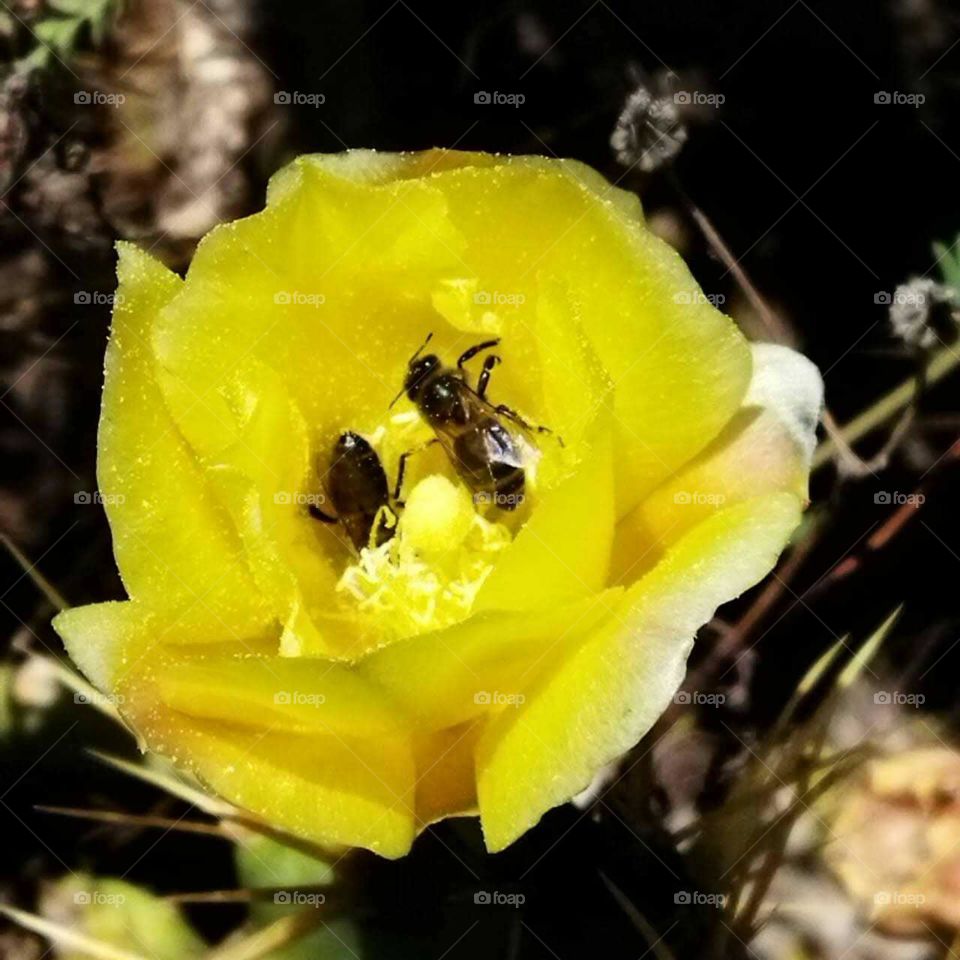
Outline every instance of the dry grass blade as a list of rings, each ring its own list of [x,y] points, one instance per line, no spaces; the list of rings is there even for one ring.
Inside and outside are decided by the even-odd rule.
[[[150,960],[142,956],[93,939],[70,928],[53,922],[39,916],[0,903],[0,914],[4,915],[24,928],[40,935],[58,947],[65,947],[88,955],[99,960]]]
[[[838,432],[847,446],[852,445],[873,432],[895,416],[912,402],[915,392],[915,378],[911,377],[877,401],[862,413],[847,423],[838,427]],[[925,380],[928,387],[932,386],[960,365],[960,351],[950,346],[944,346],[933,353],[927,366]],[[839,449],[833,439],[827,439],[815,450],[812,465],[814,471],[833,461]]]
[[[749,943],[759,929],[758,918],[771,883],[785,860],[788,840],[801,815],[858,766],[870,752],[861,745],[823,758],[830,722],[842,695],[866,671],[901,613],[899,606],[856,648],[849,660],[838,670],[844,651],[851,649],[845,637],[837,641],[807,670],[772,728],[754,753],[743,780],[744,789],[734,792],[718,815],[753,805],[756,809],[757,828],[743,855],[743,866],[731,871],[732,889],[726,906],[733,926],[717,930],[713,956],[723,956],[729,934]],[[811,717],[793,730],[791,726],[802,703],[817,691],[829,677],[831,685]],[[780,789],[791,789],[794,793],[786,809],[771,814],[770,803]]]
[[[205,955],[205,960],[258,960],[269,955],[273,951],[292,944],[324,923],[325,919],[319,910],[308,909],[303,911],[283,917],[263,928],[214,949]]]
[[[12,556],[16,562],[54,608],[60,611],[67,609],[70,605],[63,596],[39,571],[20,550],[6,534],[0,532],[0,541]]]
[[[330,851],[276,827],[250,813],[192,786],[174,774],[157,770],[116,757],[91,750],[93,756],[124,773],[151,784],[168,793],[185,801],[205,813],[225,821],[224,830],[228,831],[227,822],[238,831],[245,830],[265,836],[321,860],[329,859]],[[235,838],[240,839],[239,832]]]
[[[215,817],[229,817],[238,815],[239,811],[231,805],[194,788],[176,776],[133,763],[92,749],[90,753],[99,760],[120,771],[157,787],[172,795],[184,800],[203,812]]]
[[[739,890],[735,899],[735,918],[738,938],[747,943],[756,933],[755,924],[757,917],[773,879],[785,860],[788,840],[793,829],[802,813],[808,809],[816,798],[832,786],[830,775],[826,775],[816,789],[810,787],[812,772],[804,766],[795,796],[787,810],[779,817],[774,828],[769,834],[769,841],[762,845],[759,869],[750,868],[749,888],[745,902],[743,898],[744,889]],[[824,739],[826,723],[818,725],[814,739],[814,758],[818,755]]]
[[[167,895],[164,899],[177,903],[247,903],[275,901],[277,895],[289,894],[292,889],[291,885],[274,887],[238,888],[196,892],[190,892]],[[329,884],[298,885],[295,887],[297,894],[309,894],[314,893],[323,895],[323,906],[327,916],[340,907],[340,898],[335,902],[329,893],[332,889]]]
[[[807,671],[791,695],[765,740],[767,744],[772,745],[778,742],[788,728],[800,705],[818,685],[822,679],[839,659],[843,650],[848,649],[849,636],[844,636],[835,642],[825,653],[821,655]]]
[[[795,773],[795,778],[784,783],[770,782],[728,801],[720,809],[704,811],[696,821],[674,832],[672,836],[675,843],[679,844],[710,829],[712,825],[733,813],[741,811],[773,798],[782,788],[795,786],[798,782],[796,776],[800,774]],[[854,770],[866,760],[876,755],[876,751],[866,746],[860,745],[833,754],[814,763],[812,769],[814,777],[828,776],[837,778],[845,776]]]
[[[839,661],[844,650],[850,650],[849,637],[845,635],[835,642],[807,671],[793,692],[764,742],[771,747],[780,740],[794,718],[800,705],[817,687],[833,666]],[[898,606],[856,651],[837,676],[830,696],[835,696],[848,688],[868,666],[901,613],[902,606]]]
[[[185,821],[159,816],[130,814],[122,811],[116,811],[62,807],[46,805],[35,805],[34,810],[74,818],[134,827],[152,828],[221,837],[232,841],[236,838],[219,824],[210,824],[193,821]]]
[[[836,688],[837,692],[848,689],[869,666],[880,647],[901,614],[902,605],[897,607],[859,649],[837,678]]]
[[[135,735],[123,719],[114,703],[104,696],[80,674],[59,658],[27,648],[25,652],[29,656],[44,662],[50,666],[58,681],[68,690],[79,696],[78,702],[94,707],[133,735]]]
[[[671,931],[676,922],[663,934],[659,934],[646,918],[620,888],[601,870],[600,877],[617,903],[640,932],[649,946],[647,952],[658,960],[675,960],[675,956],[664,942],[665,935]]]

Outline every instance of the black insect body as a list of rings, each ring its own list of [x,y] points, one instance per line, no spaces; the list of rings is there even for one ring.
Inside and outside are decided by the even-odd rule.
[[[467,382],[464,364],[482,351],[497,346],[499,339],[488,340],[471,347],[460,356],[455,368],[445,366],[436,354],[419,355],[430,339],[429,335],[423,346],[409,361],[403,390],[436,434],[435,442],[442,443],[454,467],[478,500],[487,500],[506,510],[514,510],[523,501],[526,478],[524,463],[525,442],[519,433],[504,422],[509,420],[526,430],[550,431],[542,427],[532,427],[505,405],[494,406],[485,399],[491,372],[500,361],[499,357],[491,354],[486,357],[475,388]],[[401,456],[394,497],[399,499],[406,460],[412,451]]]
[[[324,483],[336,516],[330,516],[315,506],[309,507],[312,517],[327,523],[340,523],[358,552],[369,544],[374,532],[374,545],[380,546],[392,537],[395,529],[395,518],[389,522],[389,498],[387,477],[379,456],[367,440],[355,432],[347,431],[340,435],[333,448]]]

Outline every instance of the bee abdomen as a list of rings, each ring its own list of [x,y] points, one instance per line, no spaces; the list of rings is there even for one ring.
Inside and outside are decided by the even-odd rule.
[[[505,464],[499,463],[494,465],[495,487],[494,493],[496,505],[505,510],[515,510],[524,499],[525,479],[525,472],[523,468]],[[496,468],[504,468],[503,476],[495,476],[499,472]]]

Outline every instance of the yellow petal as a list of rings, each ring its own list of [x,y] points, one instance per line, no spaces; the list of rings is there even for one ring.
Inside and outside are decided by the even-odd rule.
[[[466,298],[434,301],[450,323],[468,333],[502,333],[504,363],[497,373],[497,402],[508,402],[543,420],[524,378],[535,367],[538,345],[532,336],[540,291],[561,281],[577,307],[579,323],[616,387],[617,498],[620,515],[706,445],[737,410],[751,377],[749,345],[733,324],[704,297],[677,253],[643,227],[637,198],[608,184],[583,164],[532,157],[498,157],[442,151],[392,157],[355,150],[342,156],[300,158],[299,165],[323,171],[325,190],[336,180],[352,185],[358,197],[368,192],[388,201],[387,184],[428,184],[444,201],[443,217],[434,211],[433,228],[452,229],[460,241],[455,262],[446,262],[446,279],[458,278],[464,289],[509,302],[469,306]],[[283,200],[299,195],[295,170],[278,174],[275,195]]]
[[[63,641],[67,651],[73,661],[94,685],[107,693],[120,677],[124,663],[131,656],[137,656],[136,647],[140,646],[139,655],[148,656],[150,644],[143,638],[150,635],[151,616],[144,604],[131,601],[92,604],[64,610],[53,619],[52,625]]]
[[[615,515],[614,492],[614,464],[611,422],[608,409],[604,408],[595,419],[588,439],[581,444],[582,458],[573,475],[543,496],[510,546],[504,551],[476,599],[474,611],[543,609],[596,594],[607,582]]]
[[[356,845],[399,857],[425,823],[479,809],[489,848],[499,850],[587,783],[597,769],[633,745],[655,721],[681,680],[693,635],[717,605],[749,587],[770,568],[800,515],[818,393],[790,353],[760,348],[754,364],[743,336],[703,297],[677,255],[644,229],[638,201],[577,162],[435,151],[398,156],[356,151],[337,157],[302,157],[272,179],[264,212],[210,232],[183,282],[135,250],[122,252],[120,304],[107,366],[101,465],[120,564],[132,601],[67,611],[55,623],[83,670],[112,693],[148,747],[170,756],[222,795],[283,828],[327,846]],[[448,364],[480,339],[502,336],[489,398],[554,431],[533,436],[524,505],[514,513],[476,515],[441,445],[411,462],[409,506],[392,541],[354,561],[339,527],[313,521],[305,504],[321,495],[333,440],[346,429],[369,436],[392,477],[400,455],[432,432],[400,392],[410,355],[430,332],[433,350]],[[713,502],[684,504],[676,497],[687,489],[719,493]]]
[[[609,617],[618,606],[621,590],[612,588],[577,603],[531,613],[489,613],[475,615],[463,623],[433,633],[394,643],[367,657],[360,665],[360,670],[378,684],[424,730],[454,726],[497,707],[498,699],[515,697],[531,685],[542,668]]]
[[[386,703],[368,683],[333,664],[263,658],[269,646],[254,639],[242,645],[252,659],[242,660],[226,655],[222,645],[214,645],[186,660],[185,649],[166,645],[176,634],[175,627],[139,603],[102,604],[67,610],[54,623],[79,667],[99,686],[115,694],[121,711],[150,747],[200,777],[215,793],[305,838],[326,845],[359,845],[392,857],[404,854],[413,840],[414,768],[411,742]],[[290,692],[290,703],[273,702],[277,692]]]
[[[504,155],[434,148],[415,152],[383,152],[371,149],[351,149],[339,153],[302,155],[272,176],[269,181],[267,195],[268,203],[277,203],[289,193],[299,190],[303,168],[313,169],[325,175],[363,186],[388,185],[399,180],[425,178],[434,173],[466,166],[496,166],[510,159]]]
[[[694,634],[720,604],[739,595],[769,571],[800,518],[801,502],[792,494],[777,494],[750,500],[717,513],[682,537],[649,574],[629,589],[610,622],[549,668],[515,712],[503,712],[491,722],[478,745],[477,770],[481,818],[488,850],[501,850],[533,825],[548,809],[571,798],[587,785],[596,771],[635,744],[662,713],[681,681]]]
[[[148,669],[154,661],[162,659],[167,645],[203,646],[213,649],[218,645],[249,654],[273,652],[277,645],[276,631],[268,626],[242,635],[229,634],[217,623],[202,625],[167,610],[159,610],[142,601],[121,601],[86,605],[67,609],[56,616],[52,623],[73,660],[93,683],[103,691],[118,690],[122,693],[130,678]]]
[[[448,220],[444,196],[427,181],[405,181],[362,187],[303,159],[284,174],[285,188],[271,191],[271,205],[251,217],[215,228],[201,243],[180,295],[164,311],[153,340],[164,374],[160,381],[174,416],[190,443],[209,458],[238,439],[225,390],[249,361],[258,361],[280,372],[313,438],[329,444],[341,429],[367,430],[384,418],[388,405],[402,385],[407,359],[438,319],[431,305],[431,290],[462,270],[458,252],[463,242]]]
[[[822,401],[822,381],[816,367],[805,357],[785,347],[772,344],[754,344],[754,374],[743,406],[718,436],[705,450],[653,493],[618,524],[614,549],[612,578],[615,582],[630,583],[652,567],[670,544],[713,513],[747,499],[775,492],[791,492],[805,501],[811,460]]]
[[[750,378],[750,352],[736,326],[703,296],[678,254],[646,229],[635,212],[636,203],[611,186],[599,195],[596,175],[575,162],[513,156],[493,167],[460,167],[430,174],[430,182],[444,193],[451,221],[468,242],[462,259],[485,291],[523,295],[525,302],[499,311],[505,343],[514,343],[519,366],[526,359],[521,344],[530,335],[538,291],[549,281],[564,281],[578,307],[578,320],[616,387],[617,496],[621,514],[711,440],[739,406]]]
[[[248,573],[238,539],[227,516],[208,491],[202,473],[165,407],[156,379],[156,367],[150,348],[151,330],[159,310],[177,294],[182,282],[156,260],[128,244],[119,244],[119,283],[110,341],[108,346],[99,436],[98,478],[112,532],[115,557],[130,597],[152,601],[180,611],[182,627],[195,622],[201,630],[215,622],[227,635],[265,621],[266,608]]]
[[[539,290],[536,311],[537,368],[543,399],[545,424],[555,435],[541,438],[541,445],[551,453],[544,466],[555,460],[564,461],[564,456],[557,457],[556,444],[562,442],[564,446],[560,453],[579,450],[581,444],[593,442],[592,432],[602,427],[606,408],[610,406],[615,387],[591,345],[578,318],[578,306],[567,284],[560,281],[545,281]]]
[[[336,154],[315,154],[298,158],[298,163],[316,165],[337,176],[362,184],[381,184],[403,179],[418,179],[442,172],[464,168],[491,168],[517,162],[533,165],[540,163],[548,170],[552,161],[534,156],[520,158],[505,154],[463,151],[445,148],[433,148],[424,151],[395,153],[364,149],[352,149]],[[596,194],[599,199],[618,208],[624,217],[640,222],[644,216],[636,193],[615,188],[599,173],[587,165],[575,160],[564,160],[565,173]],[[295,189],[296,164],[290,164],[272,176],[268,188],[268,201],[275,202],[288,190]]]
[[[410,743],[396,738],[361,739],[269,732],[265,729],[240,728],[165,711],[144,724],[149,745],[198,777],[218,795],[305,839],[327,846],[345,845],[365,847],[389,859],[407,853],[414,838],[414,767]]]
[[[274,615],[288,632],[284,653],[305,656],[348,656],[358,653],[358,638],[347,617],[336,617],[335,587],[349,554],[340,526],[321,523],[310,516],[307,505],[325,496],[323,478],[330,464],[320,457],[315,465],[311,460],[308,426],[279,373],[263,363],[251,361],[225,395],[237,425],[236,441],[207,460],[207,477],[236,523],[256,585],[270,601]]]
[[[208,656],[190,660],[178,655],[175,659],[168,656],[161,665],[153,664],[159,698],[171,708],[195,717],[223,721],[240,726],[253,726],[297,733],[367,738],[397,735],[405,729],[404,717],[388,704],[384,693],[352,669],[330,661],[273,657]]]
[[[417,735],[414,741],[414,752],[417,770],[416,799],[416,817],[420,828],[448,817],[477,813],[476,780],[474,766],[474,751],[477,739],[483,728],[483,721],[473,721],[441,730]]]

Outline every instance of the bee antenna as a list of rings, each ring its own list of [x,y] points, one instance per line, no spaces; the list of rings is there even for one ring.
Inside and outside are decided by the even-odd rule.
[[[429,332],[424,341],[409,359],[407,365],[408,369],[420,355],[430,342],[433,336],[433,331]],[[393,407],[405,393],[406,387],[404,386],[389,404],[388,409],[392,409]]]
[[[421,345],[411,357],[408,362],[408,366],[415,361],[430,342],[433,336],[433,332],[429,332],[423,343]]]

